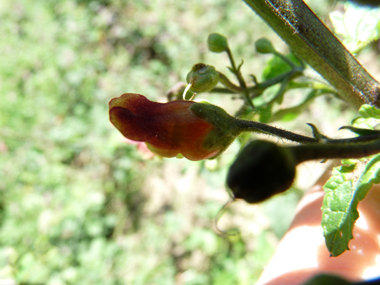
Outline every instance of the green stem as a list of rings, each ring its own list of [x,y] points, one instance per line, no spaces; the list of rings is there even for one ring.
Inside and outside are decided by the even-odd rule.
[[[282,54],[276,51],[275,50],[273,54],[279,57],[286,63],[290,66],[290,67],[295,68],[298,66],[292,62],[292,61]]]
[[[250,98],[254,98],[262,94],[264,90],[274,85],[282,82],[285,80],[289,81],[293,79],[302,75],[303,68],[297,66],[296,68],[288,72],[267,80],[260,83],[258,83],[254,86],[247,88]],[[221,88],[217,87],[213,88],[210,92],[214,93],[233,94],[240,94],[245,92],[241,87],[236,85],[229,80],[224,74],[218,71],[219,75],[219,82],[227,88]],[[306,84],[298,83],[297,87],[301,88],[308,87],[312,87],[309,82]]]
[[[238,119],[229,115],[225,110],[215,105],[194,102],[194,104],[189,107],[190,112],[194,115],[204,120],[214,126],[216,133],[226,133],[228,136],[236,138],[241,132],[251,132],[262,133],[275,136],[296,142],[308,144],[308,143],[315,144],[315,143],[322,144],[332,144],[336,145],[358,143],[367,143],[376,140],[380,140],[380,131],[369,131],[364,129],[349,127],[345,127],[358,134],[364,134],[360,136],[346,139],[331,139],[321,134],[315,126],[311,124],[308,125],[312,128],[314,138],[298,134],[271,126],[263,123]]]
[[[255,106],[253,104],[251,99],[250,98],[248,89],[244,79],[240,71],[240,65],[239,68],[236,67],[234,59],[231,51],[229,47],[228,47],[226,51],[231,63],[233,73],[235,74],[239,82],[240,87],[243,91],[243,93],[248,104],[251,108],[255,110]]]
[[[242,93],[245,91],[242,88],[234,84],[222,73],[218,71],[219,75],[219,82],[224,85],[227,89],[235,93]],[[216,89],[218,88],[214,88],[213,91]]]
[[[285,80],[289,81],[293,79],[302,75],[302,69],[298,67],[298,68],[292,70],[288,72],[275,77],[262,82],[252,87],[248,88],[249,93],[251,98],[254,98],[262,94],[264,90],[274,85],[282,82]]]
[[[286,139],[292,141],[302,143],[318,143],[318,140],[315,138],[302,135],[274,127],[263,123],[251,121],[236,119],[235,124],[236,128],[240,128],[241,132],[257,132],[266,134]]]
[[[216,87],[209,91],[211,93],[218,93],[232,95],[232,94],[236,94],[238,92],[235,92],[227,88]]]
[[[353,106],[357,108],[365,103],[371,104],[380,107],[380,85],[360,64],[352,55],[307,6],[302,0],[244,0],[248,6],[252,8],[289,46],[295,53],[299,57],[306,62],[319,73],[333,86],[337,89],[341,98],[348,102]]]
[[[243,89],[247,89],[245,81],[241,74],[240,70],[237,69],[235,63],[233,56],[230,49],[228,47],[226,51],[228,56],[231,63],[232,69],[238,80],[241,88]]]
[[[298,164],[308,160],[329,159],[357,158],[364,157],[375,154],[380,152],[380,139],[378,138],[368,142],[333,143],[300,145],[296,146],[290,146],[286,147],[293,153],[295,160],[296,164]]]
[[[274,98],[270,100],[270,101],[265,104],[267,106],[273,103],[279,99],[280,97],[284,97],[283,96],[287,89],[286,90],[287,84],[288,84],[290,79],[288,78],[282,81],[279,89],[277,93],[274,97]],[[282,98],[280,101],[282,102]]]
[[[375,141],[380,140],[380,131],[369,134],[351,138],[341,139],[332,139],[322,135],[318,132],[316,134],[316,128],[311,124],[307,124],[313,128],[313,137],[306,136],[295,133],[274,127],[263,123],[245,120],[237,119],[235,117],[234,126],[242,132],[255,132],[262,133],[282,138],[291,141],[306,144],[314,144],[316,143],[322,145],[335,145],[339,146],[346,145],[360,145]]]
[[[320,90],[312,89],[308,94],[304,100],[304,101],[299,104],[296,106],[284,109],[282,109],[273,114],[271,118],[270,117],[270,121],[277,121],[281,120],[284,116],[290,113],[297,114],[301,113],[312,101],[313,99],[322,93]]]

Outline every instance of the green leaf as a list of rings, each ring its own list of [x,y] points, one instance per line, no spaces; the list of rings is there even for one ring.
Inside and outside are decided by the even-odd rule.
[[[262,107],[258,108],[259,114],[260,114],[259,121],[263,123],[268,123],[271,118],[272,114],[272,110],[273,104],[269,104],[271,105],[266,105]]]
[[[322,226],[326,242],[326,245],[332,256],[337,256],[349,249],[348,244],[353,237],[352,232],[355,222],[359,216],[357,209],[358,203],[363,200],[373,185],[380,182],[380,153],[369,158],[355,159],[347,159],[342,161],[342,166],[334,168],[331,177],[324,186],[324,190],[326,193],[323,203],[322,210]],[[356,118],[352,122],[353,127],[372,130],[380,124],[380,109],[366,104],[361,106],[359,113],[360,117]]]
[[[363,200],[373,185],[380,182],[380,153],[368,159],[354,160],[345,160],[341,162],[345,165],[334,168],[331,177],[324,186],[324,190],[326,193],[323,203],[322,210],[322,226],[326,242],[326,245],[332,256],[337,256],[349,249],[348,244],[353,237],[352,232],[355,222],[359,216],[357,209],[358,203]]]
[[[370,105],[364,104],[366,105],[362,105],[359,111],[359,113],[360,117],[356,118],[352,121],[352,125],[357,128],[362,128],[377,129],[377,127],[380,123],[380,109],[376,107]]]
[[[284,73],[291,71],[292,68],[285,62],[279,57],[274,55],[271,59],[267,62],[262,74],[263,80],[267,80],[275,77]],[[289,54],[285,56],[297,65],[301,64],[300,63],[299,59],[294,55],[293,54]]]
[[[375,8],[367,6],[360,6],[353,3],[347,2],[346,7],[345,5],[346,10],[344,13],[340,11],[335,11],[330,14],[330,18],[334,27],[335,33],[343,37],[343,43],[347,48],[350,51],[354,53],[359,51],[369,43],[380,38],[380,8]]]
[[[296,106],[284,109],[281,109],[272,115],[271,121],[278,121],[280,120],[285,122],[286,121],[291,121],[295,119],[298,115],[302,113],[305,109],[312,101],[315,97],[318,91],[314,89],[312,89],[307,95],[307,96],[302,102],[297,105]]]

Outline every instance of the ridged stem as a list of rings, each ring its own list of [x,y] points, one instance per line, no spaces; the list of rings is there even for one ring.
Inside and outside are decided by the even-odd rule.
[[[362,104],[366,103],[380,107],[380,83],[375,80],[361,65],[309,8],[302,0],[244,0],[244,2],[258,14],[289,46],[296,55],[306,62],[329,82],[333,86],[337,89],[340,97],[358,109]]]

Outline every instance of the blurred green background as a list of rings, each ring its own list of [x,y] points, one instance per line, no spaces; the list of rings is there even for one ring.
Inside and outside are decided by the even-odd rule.
[[[239,145],[234,146],[216,162],[190,162],[185,160],[152,158],[134,144],[127,143],[108,120],[108,100],[127,92],[140,93],[152,100],[164,101],[167,90],[185,77],[193,64],[201,61],[215,65],[218,70],[227,73],[227,56],[208,52],[206,42],[209,33],[218,32],[227,36],[237,61],[244,57],[243,73],[260,75],[267,57],[256,55],[253,42],[264,35],[276,42],[276,47],[281,49],[285,46],[242,1],[220,0],[169,1],[87,0],[38,1],[26,0],[1,0],[0,5],[0,271],[0,284],[254,284],[290,221],[299,193],[294,191],[276,198],[260,207],[237,202],[219,222],[220,228],[238,227],[242,235],[221,238],[212,231],[213,220],[228,197],[224,184],[226,167],[233,159]],[[324,1],[315,1],[317,11],[325,12]],[[213,104],[224,100],[214,95]]]

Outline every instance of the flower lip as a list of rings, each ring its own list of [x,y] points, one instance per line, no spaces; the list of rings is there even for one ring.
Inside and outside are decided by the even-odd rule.
[[[164,157],[174,157],[180,154],[190,160],[200,160],[210,158],[221,152],[219,147],[204,148],[204,142],[207,136],[215,127],[205,120],[193,114],[189,109],[195,102],[182,100],[165,103],[152,102],[142,95],[133,93],[125,93],[119,97],[112,99],[109,104],[109,110],[110,120],[115,127],[126,137],[132,140],[145,142],[151,151]]]

